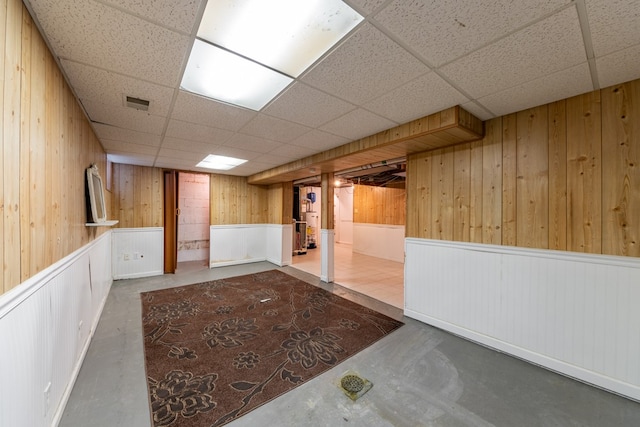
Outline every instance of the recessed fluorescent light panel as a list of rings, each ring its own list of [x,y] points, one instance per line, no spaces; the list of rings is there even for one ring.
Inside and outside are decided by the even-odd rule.
[[[188,91],[236,105],[258,111],[294,80],[289,77],[200,40],[195,40],[182,82],[182,88]]]
[[[218,170],[229,170],[248,161],[246,160],[229,157],[216,155],[209,155],[199,163],[195,166],[198,167],[211,169]]]
[[[258,111],[362,21],[363,17],[340,0],[210,0],[207,4],[182,82],[183,89],[226,102]]]

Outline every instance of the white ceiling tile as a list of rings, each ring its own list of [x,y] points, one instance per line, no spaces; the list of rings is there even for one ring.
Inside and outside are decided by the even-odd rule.
[[[640,78],[640,44],[622,50],[596,59],[596,65],[599,82],[602,88]]]
[[[640,36],[640,0],[479,0],[473,1],[367,0],[344,0],[368,19],[260,113],[180,91],[180,74],[189,52],[197,17],[205,0],[25,0],[71,85],[92,121],[96,134],[115,162],[196,170],[194,157],[217,154],[249,159],[248,163],[226,173],[247,175],[339,146],[458,103],[482,120],[591,90],[582,29],[594,45],[598,83],[603,87],[639,78]],[[122,106],[122,93],[152,101],[150,114]],[[581,29],[577,12],[584,4],[586,11]],[[238,136],[230,143],[233,133],[241,132],[249,137]],[[156,160],[155,154],[160,146],[165,152]],[[441,67],[433,74],[427,65]],[[453,88],[474,99],[470,102]]]
[[[228,171],[220,171],[215,173],[225,173],[229,175],[240,176],[249,176],[269,169],[273,167],[268,164],[262,163],[256,161],[252,161],[241,165],[234,168]]]
[[[593,90],[588,64],[586,62],[579,65],[505,90],[476,100],[498,116],[545,104],[570,97]]]
[[[422,0],[394,0],[376,15],[375,19],[400,38],[405,43],[421,55],[434,66],[439,66],[503,36],[551,12],[559,7],[568,4],[569,0],[530,0],[526,1],[498,0],[452,1],[426,2]]]
[[[315,128],[348,112],[356,108],[355,106],[304,84],[300,83],[294,83],[282,94],[267,107],[262,112],[269,115]]]
[[[174,0],[170,1],[158,0],[101,0],[104,2],[124,9],[136,15],[144,17],[157,23],[185,33],[190,33],[195,25],[198,11],[202,0]]]
[[[138,154],[142,154],[155,156],[159,148],[151,146],[126,142],[104,139],[100,141],[103,147],[107,153],[124,153],[128,152]]]
[[[213,151],[219,147],[219,145],[214,144],[195,141],[171,137],[166,137],[163,141],[162,147],[170,149],[187,151],[199,153],[204,154],[213,154]]]
[[[189,41],[188,37],[136,17],[100,3],[92,1],[60,0],[32,0],[31,4],[57,56],[139,78],[172,87],[177,84]]]
[[[169,123],[166,134],[167,136],[208,143],[215,145],[221,145],[230,139],[235,134],[231,131],[177,120],[170,120]]]
[[[640,43],[640,0],[585,0],[592,42],[596,57],[606,55],[617,51]]]
[[[180,91],[177,97],[173,111],[172,118],[188,122],[211,126],[214,124],[218,128],[234,131],[238,130],[254,117],[257,115],[257,112],[229,105],[183,91]]]
[[[246,163],[236,167],[228,171],[228,175],[241,176],[248,176],[253,175],[257,173],[262,172],[268,169],[271,169],[271,166],[267,165],[267,164],[255,162]]]
[[[259,114],[241,129],[242,133],[279,142],[288,142],[311,130],[310,128],[302,125],[262,114]]]
[[[97,136],[100,140],[106,139],[152,146],[156,147],[160,145],[161,139],[161,135],[139,132],[134,130],[121,128],[100,123],[94,123],[92,124]]]
[[[461,107],[472,114],[479,119],[484,121],[495,117],[495,114],[490,112],[480,105],[475,102],[477,101],[473,101],[462,104],[461,103]]]
[[[154,166],[156,167],[165,168],[185,170],[194,171],[198,170],[195,165],[202,159],[196,161],[196,160],[183,159],[179,158],[163,156],[158,156],[155,160]]]
[[[320,152],[346,144],[351,141],[349,139],[318,130],[313,130],[292,141],[291,144],[298,146],[312,149],[316,152]]]
[[[345,3],[349,4],[353,8],[359,10],[368,15],[372,13],[380,7],[386,0],[346,0]]]
[[[155,158],[155,156],[142,155],[138,154],[128,154],[107,154],[108,160],[114,163],[129,164],[133,165],[146,166],[153,166]]]
[[[118,107],[99,103],[87,100],[82,102],[91,121],[132,130],[140,132],[161,135],[163,130],[166,119],[163,117],[155,116],[145,112],[122,106]]]
[[[162,157],[167,158],[179,159],[189,161],[193,163],[193,167],[197,163],[201,161],[207,155],[200,153],[182,150],[178,150],[169,148],[162,147],[158,153],[158,158]]]
[[[88,100],[114,106],[123,106],[126,95],[150,101],[148,113],[167,117],[173,95],[174,89],[154,84],[108,71],[66,60],[61,61],[66,74],[74,88],[78,97],[82,100]]]
[[[293,145],[289,145],[287,144],[275,149],[267,154],[280,157],[291,160],[296,160],[316,153],[319,151],[312,148],[304,147]]]
[[[247,150],[262,153],[266,153],[283,145],[282,143],[239,133],[235,135],[223,145],[226,147],[232,147],[238,149]]]
[[[451,81],[475,98],[479,98],[570,67],[586,61],[586,56],[582,36],[575,7],[570,7],[485,48],[476,51],[442,68],[441,72]]]
[[[256,173],[260,171],[269,169],[287,163],[287,161],[281,158],[278,162],[273,161],[275,158],[272,156],[265,155],[261,155],[249,163],[243,164],[250,167],[255,167],[257,170],[257,172],[251,172]]]
[[[264,153],[255,152],[229,146],[220,146],[215,149],[211,154],[227,156],[247,160],[252,160],[258,157]]]
[[[372,113],[362,109],[357,109],[321,127],[322,130],[341,136],[350,140],[354,140],[362,138],[390,128],[398,124]]]
[[[255,162],[258,162],[263,164],[270,165],[270,167],[279,166],[291,162],[293,158],[289,157],[274,155],[270,153],[262,154],[254,159]]]
[[[468,101],[470,100],[450,85],[435,73],[431,72],[412,81],[364,105],[364,107],[382,116],[399,123],[404,123]]]
[[[426,73],[429,69],[417,59],[370,24],[368,23],[361,27],[331,54],[312,68],[301,80],[310,85],[353,103],[359,104],[377,97],[400,85],[405,83],[422,74]]]

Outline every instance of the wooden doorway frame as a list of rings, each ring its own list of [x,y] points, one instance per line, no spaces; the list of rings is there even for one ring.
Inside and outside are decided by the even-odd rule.
[[[178,206],[178,188],[177,171],[173,170],[166,170],[164,173],[164,274],[175,274],[177,266],[177,242]]]

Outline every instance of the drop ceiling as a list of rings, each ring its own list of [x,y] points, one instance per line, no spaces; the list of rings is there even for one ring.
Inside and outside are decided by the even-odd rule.
[[[208,154],[243,158],[249,161],[225,174],[248,176],[295,161],[457,105],[484,120],[640,77],[640,0],[531,0],[527,1],[495,0],[463,1],[345,0],[366,19],[258,113],[180,91],[180,82],[206,1],[196,0],[24,0],[85,111],[109,158],[115,162],[205,172],[194,166]],[[126,96],[150,101],[147,112],[127,107]]]

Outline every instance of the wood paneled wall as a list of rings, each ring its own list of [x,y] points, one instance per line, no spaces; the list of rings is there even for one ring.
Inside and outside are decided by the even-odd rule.
[[[163,227],[164,195],[164,185],[163,170],[159,168],[119,164],[113,164],[112,177],[112,207],[109,219],[117,219],[119,222],[117,226],[122,228]]]
[[[20,0],[0,1],[0,50],[0,142],[0,257],[3,266],[0,278],[0,295],[86,244],[104,232],[104,228],[86,227],[85,192],[85,168],[95,162],[103,176],[106,169],[106,156],[103,150],[25,7]],[[107,192],[106,202],[109,209],[110,200]]]
[[[391,188],[362,185],[355,185],[354,189],[353,204],[354,208],[353,221],[356,223],[381,224],[390,225],[405,225],[406,202],[405,189]]]
[[[287,182],[285,183],[273,184],[268,187],[268,224],[291,224],[293,219],[293,182]]]
[[[487,121],[484,140],[409,156],[407,168],[407,237],[413,237],[640,257],[640,79]]]
[[[291,222],[292,201],[293,193],[291,183],[275,184],[269,187],[249,185],[245,177],[210,174],[210,225],[259,224],[267,223],[282,224]],[[127,228],[150,227],[163,227],[164,189],[163,169],[120,164],[113,164],[111,219],[119,220],[118,227]],[[289,204],[286,209],[287,199]]]
[[[268,187],[248,184],[246,177],[211,174],[211,194],[210,198],[211,208],[211,225],[254,224],[260,224],[267,223],[269,219],[269,191]]]

